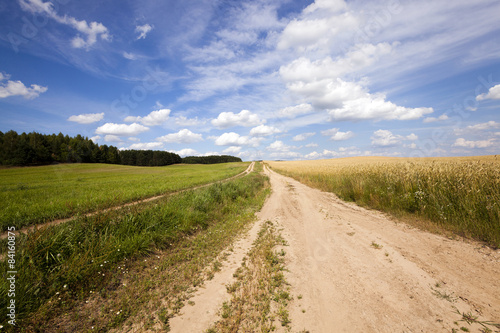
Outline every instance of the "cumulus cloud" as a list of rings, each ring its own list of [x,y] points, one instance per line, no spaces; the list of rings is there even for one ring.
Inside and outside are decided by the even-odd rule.
[[[420,118],[425,115],[433,112],[433,108],[410,108],[398,106],[391,102],[385,100],[385,95],[381,94],[377,94],[376,96],[370,95],[358,99],[346,101],[343,103],[343,107],[329,110],[330,120],[334,121],[345,120],[412,120]]]
[[[114,135],[105,135],[104,140],[104,141],[109,142],[120,142],[124,141],[118,136]]]
[[[237,133],[233,132],[228,132],[230,133],[225,133],[220,136],[215,138],[215,144],[219,146],[247,146],[256,147],[261,143],[262,138],[253,137],[245,136],[241,136]]]
[[[184,116],[179,116],[175,118],[175,124],[179,126],[196,126],[205,123],[205,121],[199,120],[198,117],[192,118],[188,118]]]
[[[183,157],[188,156],[196,156],[200,154],[195,150],[191,148],[186,148],[176,151],[171,151]]]
[[[146,143],[136,143],[131,145],[128,149],[135,150],[156,150],[163,147],[163,143],[161,142],[148,142]]]
[[[499,100],[500,98],[500,84],[490,88],[488,92],[489,93],[484,93],[477,96],[476,99],[478,101],[489,99]]]
[[[20,81],[14,81],[8,80],[10,77],[10,75],[0,73],[0,98],[6,98],[12,96],[21,96],[27,99],[33,99],[37,97],[42,93],[46,92],[49,88],[42,86],[36,84],[32,84],[31,87],[27,87]],[[1,82],[7,80],[7,83]]]
[[[482,132],[500,128],[500,123],[493,121],[490,121],[486,122],[468,126],[464,129],[455,129],[454,132],[456,135],[473,134],[481,133]]]
[[[372,145],[374,146],[383,147],[394,146],[399,144],[403,139],[403,137],[399,135],[394,135],[391,131],[387,130],[377,130],[373,135],[371,138],[372,140]]]
[[[276,140],[267,147],[265,148],[270,151],[281,152],[286,152],[293,151],[291,150],[298,148],[294,146],[287,145],[283,142],[280,140]]]
[[[135,123],[129,125],[125,124],[106,123],[96,129],[95,134],[102,134],[106,135],[107,134],[121,136],[134,136],[149,130],[149,128],[145,126]]]
[[[239,153],[241,153],[240,152],[242,148],[238,146],[231,146],[223,150],[223,153],[227,154],[231,154],[235,155]]]
[[[139,34],[139,35],[137,38],[137,40],[141,39],[145,39],[147,34],[153,29],[153,26],[149,24],[145,24],[141,26],[136,26],[135,31],[135,32]]]
[[[309,133],[304,133],[297,135],[292,138],[293,141],[303,141],[310,137],[315,135],[317,133],[313,132],[307,132]]]
[[[294,118],[297,116],[305,114],[312,112],[313,108],[310,104],[303,103],[295,106],[286,107],[278,111],[278,117],[281,117]]]
[[[147,126],[156,126],[161,125],[167,121],[169,117],[171,110],[169,109],[159,109],[161,110],[153,111],[146,116],[142,117],[138,116],[129,116],[124,119],[124,121],[129,122],[139,122]]]
[[[91,113],[90,114],[72,115],[66,120],[70,121],[75,122],[82,124],[89,124],[100,121],[104,118],[104,113]]]
[[[273,134],[282,133],[280,132],[282,131],[277,128],[270,126],[262,125],[258,125],[260,126],[255,127],[250,130],[250,135],[253,136],[268,136]]]
[[[342,132],[337,128],[332,128],[332,129],[321,131],[321,134],[325,136],[330,136],[330,139],[334,141],[341,141],[346,140],[353,137],[354,135],[353,131]]]
[[[72,27],[82,34],[77,36],[72,39],[71,44],[74,48],[85,48],[87,49],[94,44],[95,44],[99,36],[103,40],[109,41],[111,38],[106,27],[102,23],[94,22],[87,23],[85,20],[78,20],[75,18],[67,15],[61,16],[56,13],[52,2],[44,2],[41,0],[18,0],[20,5],[23,10],[28,11],[34,14],[44,14],[61,24],[67,25]]]
[[[92,137],[89,139],[95,143],[97,143],[97,141],[101,139],[101,136],[97,135]]]
[[[495,143],[495,139],[484,140],[472,141],[467,140],[463,138],[458,138],[453,145],[453,146],[457,147],[476,148],[486,148],[494,145]]]
[[[216,119],[213,119],[211,123],[215,126],[219,128],[227,128],[237,126],[246,126],[244,127],[254,126],[258,125],[262,123],[257,114],[252,113],[248,110],[243,110],[239,113],[235,114],[232,112],[224,112],[220,113]]]
[[[422,121],[425,123],[430,123],[439,121],[443,121],[449,119],[449,117],[445,114],[444,114],[440,116],[436,118],[437,117],[427,117]]]
[[[164,136],[159,137],[155,140],[169,143],[191,143],[198,142],[203,140],[202,134],[200,134],[194,133],[187,129],[183,129],[176,133],[174,133],[168,134]]]

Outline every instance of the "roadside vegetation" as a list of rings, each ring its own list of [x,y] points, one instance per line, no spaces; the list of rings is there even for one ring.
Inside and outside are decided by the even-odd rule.
[[[245,170],[249,163],[228,163],[209,165],[173,165],[161,167],[142,167],[102,164],[63,164],[46,166],[0,169],[0,201],[2,205],[0,209],[0,226],[2,231],[7,231],[7,227],[14,226],[16,230],[24,226],[46,222],[52,220],[90,212],[157,195],[171,192],[216,181],[233,176]]]
[[[19,328],[26,332],[39,331],[49,332],[104,331],[123,326],[130,327],[140,325],[142,331],[168,329],[168,319],[180,309],[190,292],[210,276],[215,260],[255,218],[254,213],[259,210],[269,192],[267,177],[254,172],[246,176],[223,183],[217,183],[207,187],[184,192],[154,201],[111,211],[88,217],[81,217],[63,224],[49,227],[18,236],[16,240],[16,320]],[[13,329],[6,322],[8,281],[4,278],[0,283],[0,315],[3,329]],[[0,264],[2,272],[9,271],[5,257]],[[177,181],[183,180],[177,175]]]
[[[244,259],[242,266],[233,274],[237,281],[225,287],[232,296],[230,300],[224,303],[219,311],[220,319],[205,332],[210,333],[243,332],[271,332],[276,330],[277,326],[284,327],[289,331],[291,322],[289,316],[288,305],[292,298],[289,287],[284,275],[285,268],[284,259],[286,252],[284,248],[287,244],[276,227],[271,221],[267,221],[262,227],[252,249]]]
[[[360,205],[390,213],[400,217],[429,221],[418,225],[433,229],[435,225],[441,230],[447,230],[463,236],[486,242],[490,247],[500,248],[500,160],[495,156],[483,156],[481,157],[429,158],[418,159],[373,157],[361,158],[348,158],[314,161],[278,162],[267,162],[274,170],[313,187],[334,193],[344,200],[354,202]]]

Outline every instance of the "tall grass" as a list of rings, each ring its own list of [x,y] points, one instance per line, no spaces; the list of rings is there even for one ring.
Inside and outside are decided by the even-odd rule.
[[[314,187],[337,194],[343,200],[352,201],[364,206],[400,215],[409,214],[428,219],[441,226],[462,235],[483,241],[496,248],[500,247],[500,162],[493,157],[476,158],[418,159],[376,159],[372,158],[301,162],[269,162],[275,170]]]
[[[58,218],[64,218],[80,213],[84,213],[156,195],[170,192],[231,177],[241,172],[247,167],[249,163],[227,163],[212,165],[174,165],[162,167],[142,167],[102,164],[64,164],[47,166],[0,169],[0,201],[2,205],[0,209],[0,227],[3,232],[10,226],[14,226],[18,229],[23,226],[40,223]]]
[[[69,292],[76,298],[82,289],[97,289],[103,280],[107,268],[111,265],[145,255],[155,250],[175,247],[179,240],[205,229],[215,223],[221,223],[253,209],[261,203],[266,180],[264,176],[253,173],[248,176],[225,183],[218,183],[205,188],[189,191],[151,203],[121,209],[90,217],[82,217],[64,224],[46,228],[18,237],[16,241],[16,316],[21,322],[50,300],[57,300],[58,293]],[[8,287],[6,279],[0,281],[0,316],[6,327],[7,291]],[[0,264],[0,270],[7,272],[7,257]]]

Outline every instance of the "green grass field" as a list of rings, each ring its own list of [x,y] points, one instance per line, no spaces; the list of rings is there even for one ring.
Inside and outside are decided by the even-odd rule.
[[[153,202],[147,202],[90,216],[81,216],[66,223],[16,236],[16,314],[19,325],[27,330],[57,331],[49,321],[61,323],[57,317],[62,313],[72,313],[74,307],[95,296],[103,299],[102,307],[97,305],[90,315],[83,318],[76,309],[75,316],[68,325],[77,324],[74,329],[91,331],[91,327],[96,326],[98,331],[105,331],[121,325],[130,317],[141,315],[138,311],[158,312],[157,305],[151,303],[154,289],[158,288],[158,299],[171,300],[173,308],[178,307],[176,299],[187,287],[198,285],[203,277],[203,270],[244,230],[246,225],[255,219],[254,214],[261,207],[268,192],[267,178],[261,174],[254,172],[246,176],[161,198]],[[6,327],[7,296],[9,283],[5,278],[0,283],[0,323]],[[179,166],[178,169],[186,168],[185,177],[194,177],[192,170],[204,170],[199,166]],[[0,264],[0,271],[8,271],[8,261],[5,257]],[[192,180],[177,176],[177,181],[182,184],[192,184]],[[240,171],[246,164],[226,166],[226,170],[236,167]],[[225,166],[204,168],[221,172]],[[161,312],[155,320],[160,320],[167,313]],[[155,262],[154,268],[143,266],[150,262]],[[145,276],[153,272],[162,276]],[[117,288],[125,283],[128,287]],[[157,262],[161,255],[163,263]],[[113,310],[119,306],[121,311]],[[178,170],[178,175],[184,170]]]
[[[233,176],[245,170],[249,163],[225,163],[209,165],[174,165],[162,167],[143,167],[101,164],[64,164],[35,167],[9,168],[0,169],[0,200],[2,204],[0,212],[0,227],[3,232],[10,226],[21,227],[93,211],[140,199],[183,189],[216,181]]]

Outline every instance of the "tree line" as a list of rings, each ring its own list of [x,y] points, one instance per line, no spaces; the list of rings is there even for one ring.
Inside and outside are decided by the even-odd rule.
[[[138,166],[162,166],[180,163],[195,164],[208,164],[234,162],[241,162],[240,158],[226,155],[216,156],[205,156],[201,157],[193,156],[182,158],[177,154],[164,151],[142,150],[119,150],[117,147],[97,144],[86,137],[79,135],[72,137],[61,133],[48,135],[33,132],[20,134],[12,130],[5,133],[0,131],[0,165],[11,166],[26,166],[43,165],[55,163],[99,163],[118,164]]]
[[[212,155],[210,156],[190,156],[182,158],[182,163],[191,164],[214,164],[219,163],[238,162],[242,162],[241,158],[227,155]]]
[[[164,151],[154,151],[128,150],[120,151],[117,147],[97,144],[86,137],[79,135],[72,137],[61,134],[63,133],[47,135],[34,132],[19,134],[12,130],[5,133],[0,131],[0,164],[10,166],[23,166],[42,165],[54,163],[98,163],[119,164],[143,166],[157,166],[168,165],[182,162],[181,157],[177,154]]]

